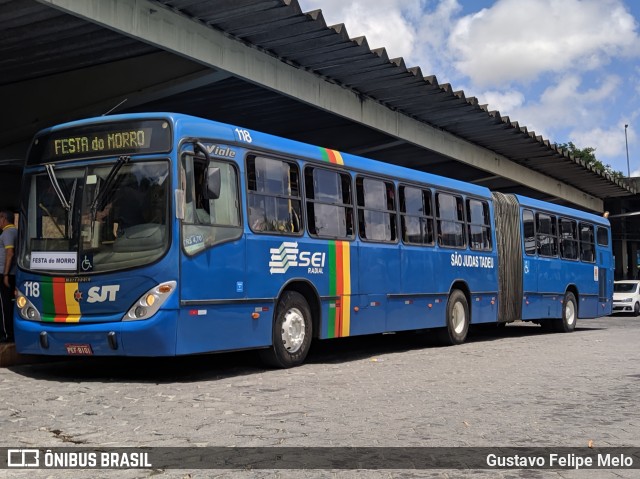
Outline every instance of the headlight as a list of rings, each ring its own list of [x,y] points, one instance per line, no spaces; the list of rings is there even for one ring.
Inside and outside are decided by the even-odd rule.
[[[176,281],[169,281],[160,284],[151,289],[141,296],[138,300],[129,310],[123,318],[123,321],[131,321],[148,319],[155,314],[176,288]]]
[[[41,317],[39,312],[26,296],[23,295],[20,290],[16,289],[16,307],[18,308],[18,312],[21,317],[26,320],[37,321],[41,321]]]
[[[622,302],[632,302],[633,300],[633,298],[625,298],[620,301]]]

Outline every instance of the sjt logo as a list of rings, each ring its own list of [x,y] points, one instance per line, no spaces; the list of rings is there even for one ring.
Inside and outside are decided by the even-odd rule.
[[[98,286],[89,289],[88,292],[87,303],[93,303],[109,301],[112,302],[116,300],[116,294],[119,290],[120,286],[118,285],[108,285],[100,287]]]

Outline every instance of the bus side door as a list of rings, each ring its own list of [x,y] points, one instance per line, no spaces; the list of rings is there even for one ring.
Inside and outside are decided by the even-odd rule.
[[[523,242],[523,290],[522,319],[524,320],[540,318],[541,310],[537,299],[538,285],[538,257],[536,236],[535,231],[534,216],[532,211],[526,209],[522,211]]]
[[[400,250],[397,226],[397,216],[395,186],[392,181],[357,175],[356,180],[357,214],[359,239],[358,243],[359,257],[358,280],[359,292],[359,311],[351,323],[353,334],[369,334],[388,330],[387,320],[389,296],[399,292],[400,278]]]

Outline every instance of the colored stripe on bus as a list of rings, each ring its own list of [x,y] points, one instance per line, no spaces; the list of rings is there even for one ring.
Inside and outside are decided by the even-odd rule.
[[[55,314],[42,314],[42,321],[49,322],[79,322],[81,315],[80,306],[79,302],[75,300],[75,294],[78,289],[78,282],[66,282],[65,278],[52,278],[51,282],[45,281],[41,282],[41,292],[44,310],[53,310]]]
[[[329,244],[329,262],[331,269],[329,289],[331,296],[338,297],[333,308],[329,308],[327,337],[332,338],[349,336],[350,332],[351,286],[350,269],[350,243],[341,241],[331,241]]]
[[[333,164],[344,165],[344,161],[341,155],[338,151],[325,148],[320,148],[321,154],[323,160]]]

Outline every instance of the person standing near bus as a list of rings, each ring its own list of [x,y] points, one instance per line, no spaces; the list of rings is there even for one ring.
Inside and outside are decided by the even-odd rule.
[[[0,340],[3,342],[13,342],[14,338],[13,317],[13,303],[15,287],[16,261],[15,251],[16,247],[17,229],[13,223],[14,219],[14,213],[5,210],[0,212],[0,228],[3,232],[0,235],[0,264],[3,268],[2,272],[3,274],[0,283],[0,303],[2,318],[2,331],[0,331]]]

